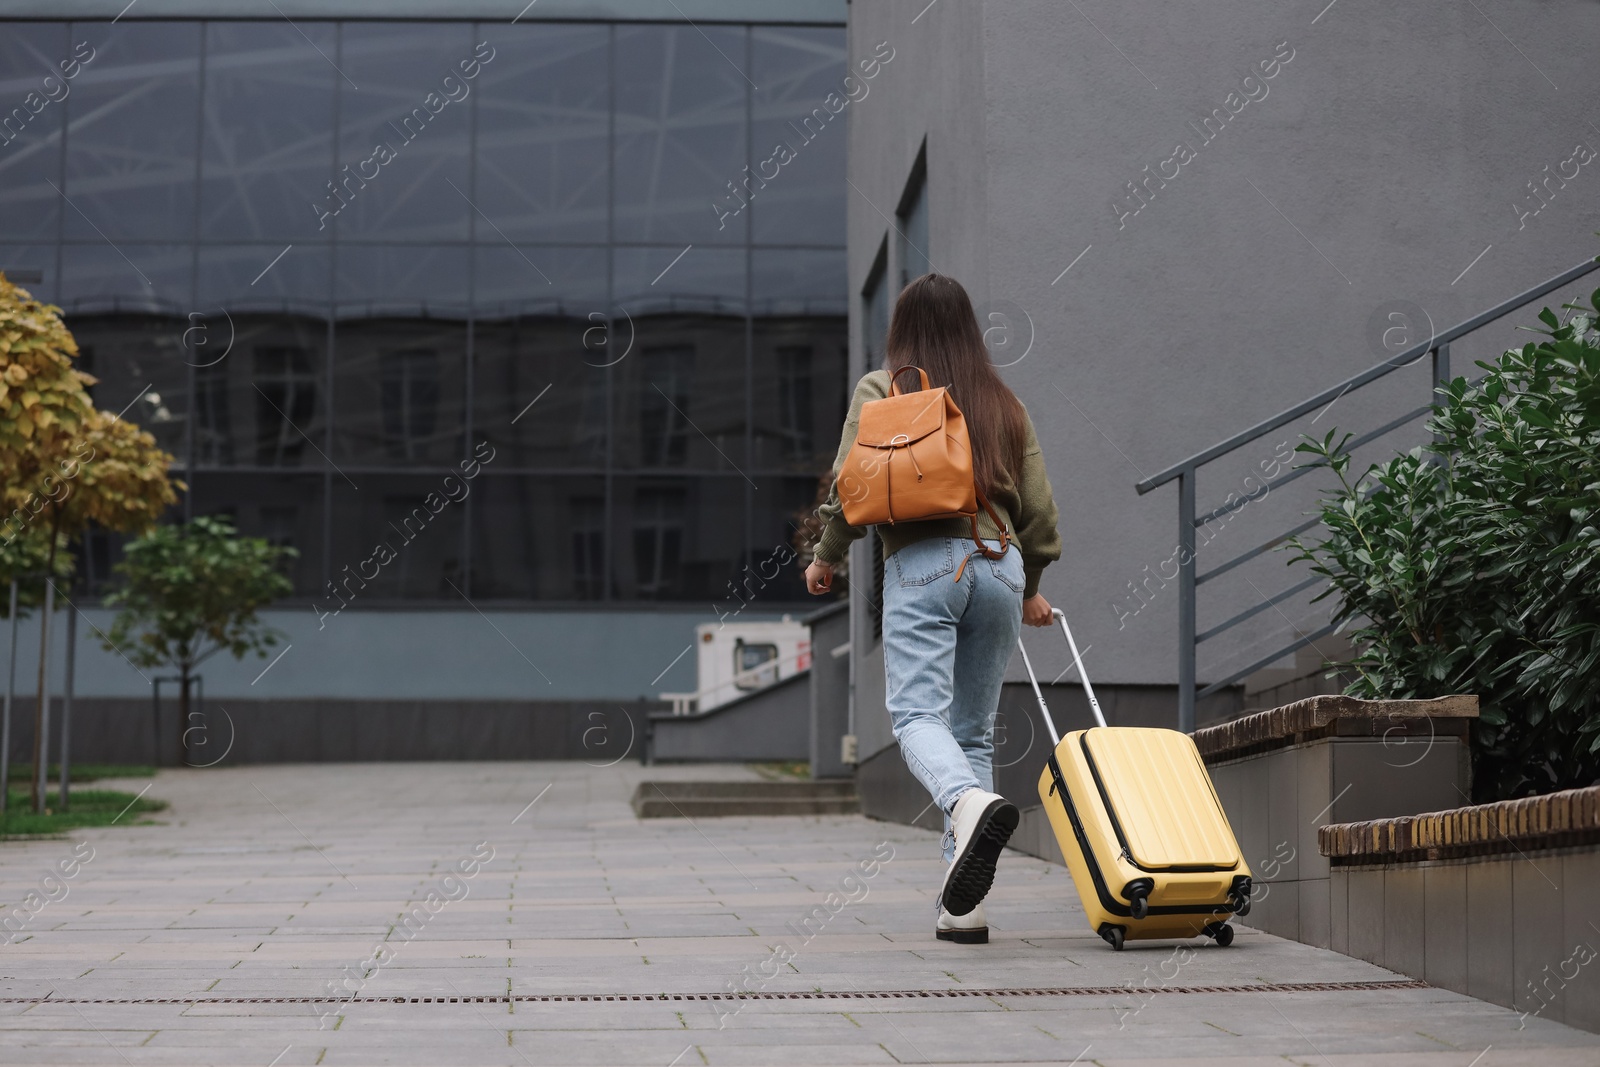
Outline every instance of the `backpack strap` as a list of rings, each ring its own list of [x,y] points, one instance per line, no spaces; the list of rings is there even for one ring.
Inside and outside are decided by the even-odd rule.
[[[891,373],[891,383],[890,396],[901,395],[898,379],[899,375],[909,370],[917,371],[920,381],[920,390],[925,392],[931,389],[930,380],[925,370],[918,366],[908,365]]]
[[[972,532],[975,548],[967,554],[955,572],[954,581],[960,581],[966,565],[973,555],[981,554],[991,560],[1003,558],[1010,546],[1009,530],[989,503],[981,490],[976,490],[977,501],[983,510],[987,512],[991,520],[1000,531],[1002,546],[999,550],[992,549],[983,543],[978,530],[976,510],[971,516]]]

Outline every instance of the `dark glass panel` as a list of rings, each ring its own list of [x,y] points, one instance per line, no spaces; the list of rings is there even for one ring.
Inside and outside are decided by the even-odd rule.
[[[299,554],[286,571],[294,584],[296,598],[315,597],[326,599],[322,576],[325,514],[323,481],[320,475],[255,473],[221,473],[201,471],[194,475],[191,490],[195,515],[219,515],[228,517],[243,536],[261,537],[275,545],[293,547]],[[301,605],[291,603],[278,606],[293,608]]]
[[[246,22],[216,21],[207,24],[206,67],[201,153],[201,237],[208,239],[279,239],[298,242],[327,239],[332,227],[319,221],[333,171],[333,120],[337,73],[329,60],[338,53],[337,28],[331,23]]]
[[[845,30],[836,28],[756,27],[752,31],[753,79],[759,87],[752,97],[752,171],[757,179],[751,204],[753,241],[758,243],[845,244],[845,164],[847,112],[870,96],[873,82],[845,66]]]
[[[633,350],[613,368],[616,407],[614,461],[618,468],[680,468],[733,471],[745,465],[746,324],[744,317],[745,255],[744,251],[693,248],[674,265],[671,249],[618,249],[615,254],[617,304],[626,311],[633,332]]]
[[[502,247],[477,250],[477,302],[474,344],[474,441],[489,440],[498,450],[506,467],[603,468],[605,461],[607,363],[622,356],[628,342],[628,325],[619,316],[617,345],[607,343],[612,332],[605,313],[607,254],[606,249],[528,248],[519,250]],[[557,285],[546,285],[520,257],[536,255]]]
[[[496,51],[495,59],[483,69],[477,83],[477,163],[475,203],[483,213],[475,222],[478,241],[492,243],[502,234],[510,238],[601,242],[607,238],[609,103],[609,31],[605,26],[545,24],[483,25],[482,32]]]
[[[48,303],[56,303],[56,269],[57,245],[22,245],[0,244],[0,271],[14,284],[25,290],[38,300]]]
[[[728,595],[727,585],[742,567],[746,482],[738,476],[657,477],[642,475],[615,476],[612,551],[613,580],[617,595],[622,600],[717,601]]]
[[[605,556],[604,485],[600,477],[553,477],[494,473],[488,464],[473,486],[473,598],[586,602],[602,599]]]
[[[153,434],[159,446],[176,456],[175,469],[184,466],[186,428],[189,411],[186,355],[181,338],[187,326],[185,320],[173,317],[125,313],[72,316],[68,321],[80,349],[80,368],[99,379],[90,391],[97,408],[122,414],[122,418]]]
[[[186,240],[194,233],[195,221],[196,98],[199,85],[200,22],[127,21],[112,27],[84,27],[79,33],[93,37],[95,56],[75,81],[70,103],[71,125],[67,141],[66,192],[72,203],[65,214],[68,238],[126,240]]]
[[[119,242],[116,246],[96,241],[85,244],[64,245],[59,304],[67,314],[113,311],[159,312],[182,318],[192,310],[193,251],[190,245],[150,245]]]
[[[839,435],[852,383],[846,381],[848,342],[845,300],[846,283],[844,253],[812,250],[758,251],[753,252],[753,355],[754,425],[752,468],[816,474],[829,469],[837,451]]]
[[[340,133],[334,191],[322,203],[337,219],[340,239],[405,240],[459,240],[468,237],[468,170],[471,94],[485,67],[475,55],[468,23],[384,23],[355,21],[343,23],[339,65],[349,80],[339,78]],[[476,77],[468,79],[459,66],[464,62]]]
[[[745,179],[746,151],[746,29],[711,26],[647,25],[616,27],[615,240],[649,242],[738,243],[746,236],[744,215],[726,215],[740,204],[728,187]]]
[[[889,321],[889,296],[887,280],[886,243],[880,250],[862,293],[861,314],[861,337],[866,367],[870,369],[879,367],[883,361]]]
[[[65,106],[85,68],[72,54],[65,24],[9,23],[0,38],[0,145],[0,238],[16,240],[56,237],[59,211],[67,209],[50,183],[60,184],[60,134],[66,110]]]
[[[462,457],[466,390],[466,335],[465,312],[467,253],[465,249],[380,246],[339,248],[337,255],[337,315],[335,377],[334,462],[403,467],[422,465],[453,466]]]
[[[202,247],[199,287],[204,334],[190,333],[190,358],[195,364],[196,466],[257,466],[318,468],[325,465],[327,408],[326,379],[328,251],[312,247],[295,247],[274,263],[278,251],[270,246]]]
[[[920,170],[914,178],[909,202],[899,216],[898,236],[900,248],[900,287],[931,270],[929,247],[927,186],[924,174]]]
[[[460,601],[458,590],[465,590],[462,554],[465,502],[477,485],[457,474],[361,474],[351,483],[335,475],[332,482],[333,504],[331,576],[339,598],[356,605],[382,600],[413,599]],[[338,607],[338,601],[330,598],[324,606]]]
[[[796,532],[813,514],[817,501],[818,481],[815,477],[758,477],[759,490],[754,493],[750,540],[746,553],[746,567],[735,584],[747,599],[755,593],[754,605],[765,607],[799,603],[809,607],[823,606],[806,592],[794,540]]]
[[[61,306],[80,349],[80,367],[100,380],[90,391],[98,407],[116,413],[150,431],[161,446],[174,454],[181,468],[186,459],[186,430],[189,414],[188,375],[195,358],[187,344],[195,339],[197,320],[190,317],[192,259],[190,247],[122,244],[119,249],[103,244],[69,245],[64,250]]]

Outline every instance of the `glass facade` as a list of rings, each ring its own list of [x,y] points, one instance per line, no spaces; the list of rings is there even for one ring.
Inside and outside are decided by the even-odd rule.
[[[0,144],[0,268],[67,313],[101,408],[126,412],[179,458],[184,514],[229,514],[244,532],[298,548],[297,591],[323,595],[387,544],[395,557],[361,587],[361,601],[722,601],[739,573],[785,546],[830,462],[847,396],[843,122],[818,131],[814,112],[845,76],[844,27],[718,24],[311,21],[125,21],[9,24],[0,45],[0,104],[18,104],[66,59],[86,57],[63,98],[13,113]],[[84,557],[102,581],[117,545],[97,537]],[[794,156],[774,179],[752,177],[780,141]],[[797,574],[763,600],[805,600]]]

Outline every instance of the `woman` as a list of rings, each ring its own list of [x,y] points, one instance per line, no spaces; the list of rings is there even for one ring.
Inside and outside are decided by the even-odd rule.
[[[1017,808],[993,792],[994,725],[1004,673],[1022,624],[1049,626],[1053,609],[1038,590],[1041,572],[1060,555],[1056,508],[1034,429],[1022,404],[1000,378],[988,357],[968,294],[953,278],[930,272],[906,285],[896,303],[886,345],[885,368],[867,373],[856,387],[835,466],[837,473],[854,442],[863,403],[889,396],[891,375],[909,365],[923,368],[933,386],[948,386],[968,425],[975,481],[1016,542],[996,560],[977,554],[967,518],[897,523],[877,527],[884,551],[883,636],[888,712],[905,761],[945,814],[944,857],[948,865],[939,899],[936,937],[963,943],[988,943],[988,930],[981,903],[992,884],[996,862],[1019,818]],[[818,512],[824,526],[805,579],[812,594],[826,594],[849,543],[866,532],[844,521],[836,486]],[[992,550],[1003,549],[1002,530],[980,508],[978,533]]]

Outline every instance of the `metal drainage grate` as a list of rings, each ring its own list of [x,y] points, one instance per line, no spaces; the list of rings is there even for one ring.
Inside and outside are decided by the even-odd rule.
[[[234,1005],[257,1004],[464,1004],[735,1001],[826,1000],[1089,996],[1116,996],[1130,994],[1213,994],[1384,991],[1430,988],[1427,983],[1417,980],[1320,983],[1262,983],[1242,985],[1180,986],[1105,986],[1034,988],[958,988],[931,990],[835,991],[645,994],[530,994],[487,996],[415,996],[338,998],[318,997],[81,998],[49,996],[39,997],[0,997],[0,1004],[25,1004]]]

